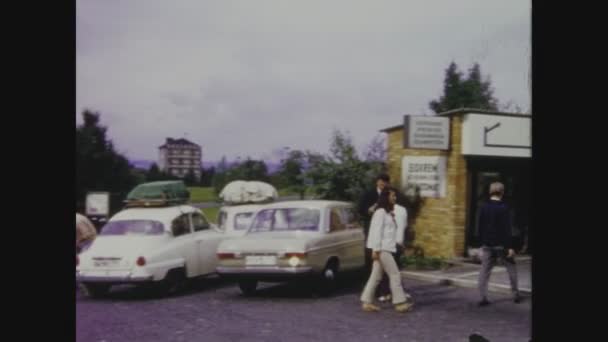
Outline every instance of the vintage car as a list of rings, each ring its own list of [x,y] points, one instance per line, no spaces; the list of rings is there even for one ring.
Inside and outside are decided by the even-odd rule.
[[[219,211],[217,217],[217,223],[219,228],[228,236],[232,237],[245,235],[253,219],[255,214],[259,209],[264,207],[264,205],[256,204],[245,204],[241,205],[230,205],[222,206]]]
[[[172,292],[184,279],[213,274],[217,265],[216,250],[224,235],[217,226],[209,222],[200,209],[187,205],[143,208],[128,208],[114,215],[103,228],[91,246],[77,257],[76,278],[82,285],[88,294],[93,297],[104,295],[113,284],[144,284],[163,293]]]
[[[314,280],[313,284],[319,285],[328,290],[334,287],[338,274],[347,271],[361,270],[365,266],[364,247],[364,233],[356,218],[356,211],[349,202],[312,200],[310,201],[290,201],[268,204],[258,211],[246,235],[235,239],[224,240],[218,247],[217,254],[219,261],[217,271],[220,276],[237,281],[241,290],[245,295],[252,294],[255,290],[259,281],[279,282],[300,279]]]

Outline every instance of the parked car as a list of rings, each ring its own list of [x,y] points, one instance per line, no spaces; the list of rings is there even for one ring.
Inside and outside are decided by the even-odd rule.
[[[224,231],[225,234],[232,237],[245,235],[253,219],[255,214],[259,209],[264,207],[264,205],[256,204],[247,204],[243,205],[229,205],[221,207],[217,216],[217,223],[220,230]]]
[[[361,270],[365,266],[364,247],[364,233],[356,217],[356,210],[348,202],[312,200],[313,201],[292,201],[269,204],[258,211],[246,235],[238,238],[223,241],[218,247],[217,254],[219,261],[217,271],[220,276],[237,281],[242,292],[247,295],[255,291],[258,281],[280,282],[300,279],[315,280],[314,284],[321,285],[326,290],[332,289],[335,285],[338,274],[348,271]]]
[[[123,210],[111,218],[89,248],[80,254],[77,260],[76,278],[85,288],[90,296],[98,296],[106,294],[112,285],[121,284],[136,284],[147,285],[163,292],[172,292],[184,279],[208,275],[214,273],[217,265],[216,248],[225,236],[215,224],[210,223],[199,209],[186,205],[157,208],[132,208]]]

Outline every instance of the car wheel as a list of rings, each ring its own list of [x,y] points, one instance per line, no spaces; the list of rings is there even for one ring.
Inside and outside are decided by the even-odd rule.
[[[319,280],[318,292],[323,295],[327,295],[335,291],[338,286],[338,264],[337,260],[330,260],[322,272],[320,282]]]
[[[151,284],[153,294],[157,296],[162,296],[174,294],[180,290],[185,282],[186,278],[184,269],[175,269],[168,272],[164,279]]]
[[[183,269],[175,269],[168,272],[166,278],[160,281],[160,289],[159,289],[162,294],[168,295],[173,294],[180,291],[184,286],[186,282],[186,271]]]
[[[258,282],[255,280],[246,280],[242,281],[239,281],[238,284],[241,291],[244,295],[249,296],[253,294],[256,290]]]
[[[85,295],[92,298],[97,298],[105,296],[108,293],[111,286],[110,284],[89,283],[85,283],[81,285],[83,287],[85,291]]]

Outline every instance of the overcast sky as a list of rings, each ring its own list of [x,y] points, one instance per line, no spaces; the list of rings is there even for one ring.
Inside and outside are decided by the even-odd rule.
[[[374,0],[77,0],[77,94],[76,123],[80,125],[82,109],[89,108],[101,113],[101,120],[118,150],[131,159],[157,159],[157,148],[168,137],[184,137],[202,146],[204,161],[219,160],[224,154],[230,161],[236,157],[269,158],[280,147],[327,152],[333,128],[349,131],[358,149],[362,150],[383,128],[401,124],[404,114],[429,115],[428,102],[441,94],[445,69],[453,59],[464,72],[475,62],[479,62],[483,75],[489,75],[500,103],[512,102],[528,112],[530,105],[530,0],[524,0]]]

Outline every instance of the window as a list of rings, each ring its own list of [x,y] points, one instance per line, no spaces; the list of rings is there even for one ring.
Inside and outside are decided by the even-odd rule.
[[[210,228],[210,226],[208,222],[205,218],[204,216],[199,213],[193,213],[192,216],[192,220],[193,230],[195,231],[199,231],[206,230]]]
[[[176,237],[190,233],[190,229],[188,217],[187,215],[182,215],[174,220],[172,223],[172,232],[175,237]]]
[[[343,222],[345,222],[347,230],[348,229],[353,229],[360,228],[360,224],[359,223],[357,214],[354,208],[346,207],[342,209],[343,218]]]
[[[161,222],[150,220],[123,220],[119,221],[112,221],[106,224],[101,230],[100,235],[162,235],[164,232],[164,228]]]
[[[338,208],[334,208],[331,210],[330,219],[330,232],[340,231],[346,229],[345,225],[342,221],[342,216],[341,218],[340,212]]]
[[[245,213],[240,213],[235,215],[234,222],[234,229],[237,230],[243,230],[248,229],[253,219],[253,212],[247,212]]]
[[[221,210],[218,214],[217,219],[217,223],[219,228],[223,230],[225,229],[225,227],[227,216],[227,212],[223,210]]]
[[[256,215],[249,232],[278,231],[283,231],[288,230],[292,231],[299,230],[305,230],[316,231],[318,228],[320,217],[319,209],[297,208],[282,208],[280,209],[270,209],[262,210]]]

